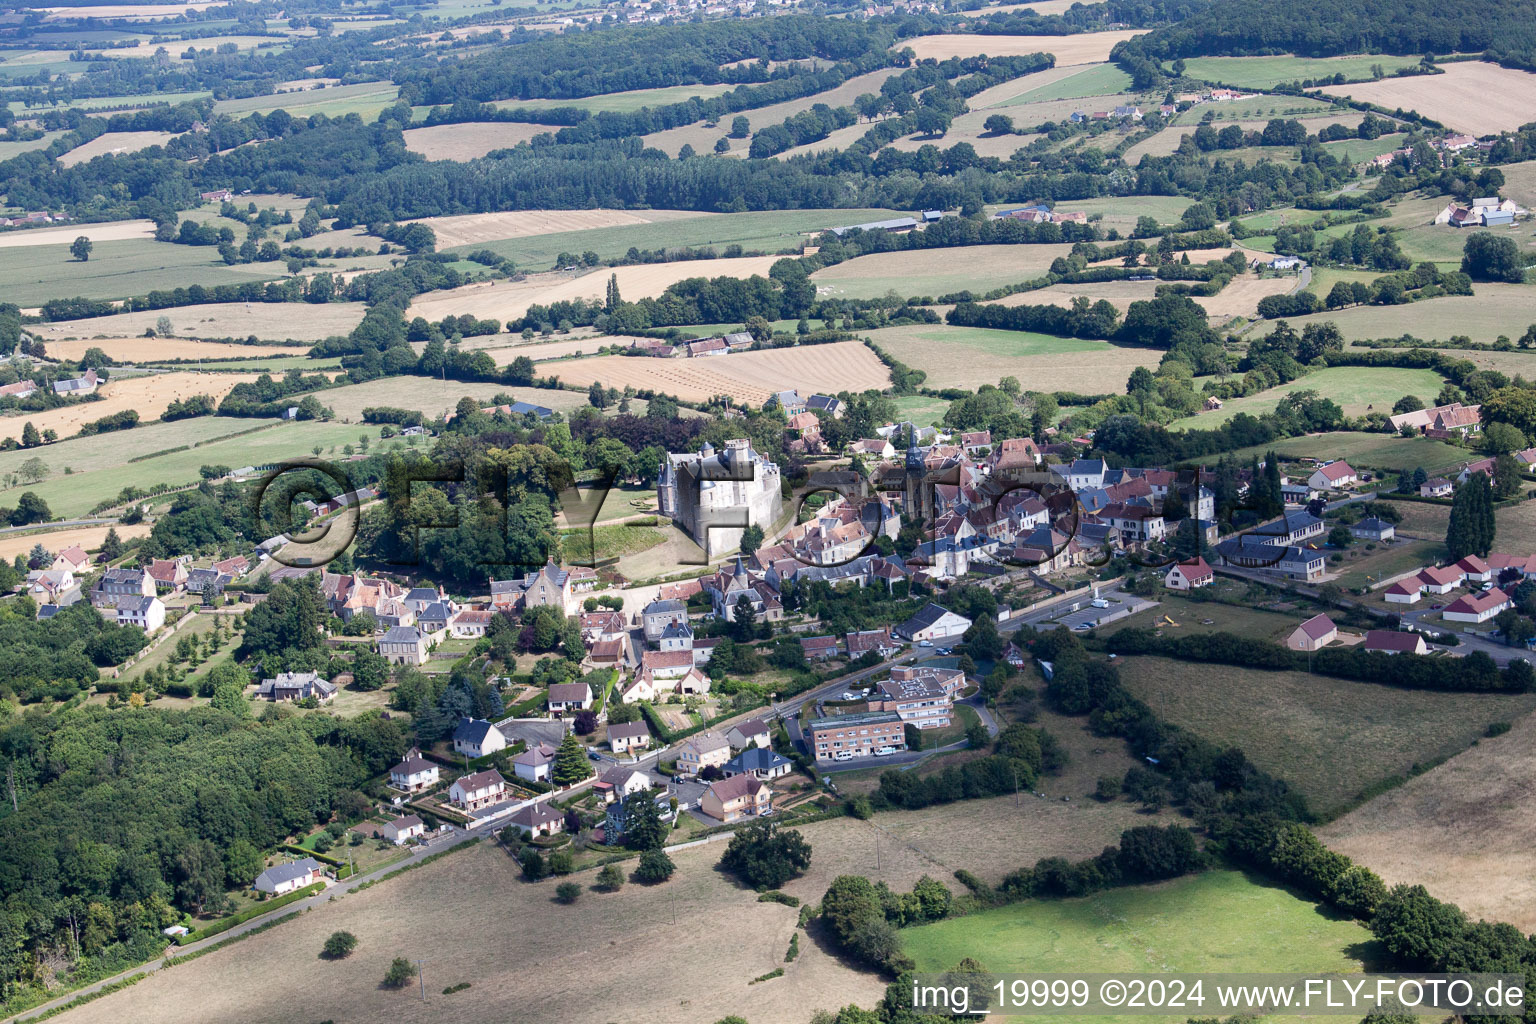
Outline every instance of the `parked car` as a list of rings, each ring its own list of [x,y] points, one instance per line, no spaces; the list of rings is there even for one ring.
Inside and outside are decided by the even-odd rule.
[[[919,641],[918,646],[922,648],[931,648],[934,646],[932,642],[925,640],[921,640],[923,641]]]
[[[587,750],[587,757],[592,761],[596,762],[601,760],[601,756],[596,750]]]
[[[855,756],[854,752],[850,750],[844,750],[834,752],[833,759],[837,761],[845,761],[852,760]]]
[[[874,756],[879,757],[889,756],[896,753],[896,748],[889,746],[884,746],[874,750]]]

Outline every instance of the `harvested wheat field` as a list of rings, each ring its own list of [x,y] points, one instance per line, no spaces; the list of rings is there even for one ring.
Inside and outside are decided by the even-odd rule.
[[[1057,67],[1107,61],[1111,50],[1117,43],[1144,33],[1140,30],[1113,31],[1059,36],[942,34],[917,37],[897,44],[896,48],[911,48],[919,59],[932,58],[941,61],[954,57],[1024,55],[1039,52],[1054,54]]]
[[[105,20],[170,18],[179,16],[189,10],[200,11],[216,5],[220,0],[190,0],[190,2],[170,4],[131,4],[117,5],[111,4],[68,7],[40,7],[33,10],[46,12],[49,20],[58,19],[93,18]]]
[[[85,224],[63,227],[0,232],[0,248],[46,245],[68,244],[83,235],[94,242],[153,238],[155,223],[146,219],[98,224]]]
[[[533,275],[521,282],[497,281],[474,284],[447,291],[425,293],[409,306],[407,317],[423,316],[434,322],[448,315],[472,314],[478,317],[508,320],[521,318],[531,305],[578,299],[602,300],[610,276],[616,274],[623,299],[631,301],[647,297],[657,297],[671,285],[691,277],[745,277],[767,274],[770,267],[782,257],[765,256],[698,260],[604,268],[575,276],[560,273]]]
[[[1323,87],[1322,92],[1375,103],[1390,109],[1412,109],[1457,131],[1480,135],[1511,131],[1536,118],[1536,74],[1505,68],[1482,60],[1441,64],[1443,74],[1414,76]]]
[[[7,534],[0,538],[0,557],[9,562],[19,555],[27,555],[35,545],[41,543],[48,551],[57,552],[76,543],[89,552],[98,549],[104,541],[109,530],[115,528],[111,524],[43,532],[31,532],[23,534]],[[115,524],[119,539],[125,542],[138,537],[147,536],[151,528],[150,523],[140,523],[132,525]]]
[[[513,399],[565,412],[587,404],[586,394],[562,390],[512,386],[482,382],[458,382],[436,378],[406,375],[386,378],[329,389],[318,394],[322,402],[334,411],[337,419],[351,422],[362,420],[364,408],[380,406],[394,406],[418,411],[428,418],[451,415],[461,397],[472,397],[488,407],[496,395],[511,395]]]
[[[494,150],[512,148],[541,134],[553,133],[557,128],[544,125],[516,122],[471,122],[410,129],[403,133],[407,149],[431,160],[452,160],[463,161],[479,158]]]
[[[177,133],[150,131],[118,132],[104,134],[58,157],[57,162],[64,167],[71,167],[99,156],[136,152],[152,146],[159,146],[176,137]]]
[[[46,343],[46,351],[51,359],[78,360],[90,348],[99,348],[118,363],[139,363],[169,360],[216,360],[254,358],[278,355],[301,356],[307,353],[307,347],[271,345],[247,345],[219,342],[202,342],[190,339],[126,337],[122,338],[96,338]]]
[[[405,223],[422,223],[434,228],[439,250],[511,238],[581,230],[620,227],[713,216],[707,213],[671,210],[620,210],[593,209],[556,211],[512,211],[419,218]]]
[[[605,356],[571,361],[557,368],[560,381],[588,386],[594,381],[622,389],[626,386],[665,393],[687,401],[701,401],[722,393],[757,405],[777,391],[794,388],[806,393],[882,389],[889,386],[889,372],[872,351],[860,343],[851,341],[791,348],[750,351],[715,357],[680,359],[667,359],[621,356]]]
[[[1437,767],[1372,800],[1347,815],[1319,829],[1319,836],[1332,848],[1371,868],[1390,884],[1424,884],[1433,895],[1461,906],[1471,918],[1512,923],[1524,932],[1536,931],[1536,718],[1528,714],[1517,720],[1507,735],[1485,739]]]
[[[1046,273],[1054,259],[1070,254],[1070,244],[1021,244],[1017,245],[989,245],[896,251],[857,257],[816,272],[811,278],[821,296],[842,298],[877,298],[893,290],[903,297],[925,295],[933,297],[965,289],[981,294],[997,287],[1035,280]]]
[[[1224,321],[1238,316],[1252,318],[1257,315],[1256,307],[1260,300],[1268,296],[1287,294],[1296,288],[1299,281],[1298,277],[1272,277],[1260,278],[1247,274],[1234,278],[1215,296],[1192,296],[1193,301],[1202,306],[1213,320]]]
[[[161,316],[172,321],[173,336],[180,338],[258,338],[280,340],[317,341],[332,335],[346,334],[361,321],[364,311],[363,303],[217,303],[158,310],[137,311],[56,323],[33,329],[51,348],[57,340],[139,336],[156,327]]]
[[[1005,376],[1016,376],[1026,390],[1102,393],[1121,389],[1135,366],[1157,367],[1161,350],[1110,345],[1106,342],[1057,337],[1029,332],[923,324],[880,329],[869,333],[870,339],[889,355],[927,374],[926,386],[937,388],[975,388],[983,384],[995,384]]]
[[[130,409],[138,411],[141,423],[157,419],[170,401],[205,394],[219,401],[239,383],[257,380],[258,374],[229,373],[205,374],[178,371],[107,382],[98,389],[99,401],[84,400],[62,407],[41,412],[0,417],[0,438],[11,437],[19,439],[26,423],[31,422],[39,431],[54,429],[62,439],[75,435],[82,425]],[[118,444],[119,440],[109,435],[102,444]]]

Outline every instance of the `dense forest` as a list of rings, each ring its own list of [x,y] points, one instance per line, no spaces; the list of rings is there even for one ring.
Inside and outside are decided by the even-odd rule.
[[[1491,0],[1487,3],[1429,0],[1347,0],[1299,5],[1278,0],[1224,0],[1192,11],[1186,18],[1116,46],[1114,59],[1130,64],[1138,57],[1161,61],[1193,56],[1295,53],[1312,58],[1357,53],[1425,54],[1486,53],[1502,63],[1525,68],[1536,67],[1536,25],[1528,0]]]

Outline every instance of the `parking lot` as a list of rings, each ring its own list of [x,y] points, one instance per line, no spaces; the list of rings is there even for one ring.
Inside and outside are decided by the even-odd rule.
[[[1072,602],[1067,606],[1069,610],[1075,603],[1080,605],[1076,611],[1070,611],[1039,625],[1046,627],[1057,625],[1076,631],[1085,631],[1126,617],[1154,606],[1156,602],[1143,599],[1117,590],[1101,592],[1100,601],[1106,607],[1095,607],[1090,598],[1085,597],[1080,602]]]

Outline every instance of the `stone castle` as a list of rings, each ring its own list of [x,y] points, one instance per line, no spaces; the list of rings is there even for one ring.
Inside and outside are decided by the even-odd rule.
[[[698,453],[670,454],[661,463],[657,486],[660,511],[704,549],[708,558],[739,547],[744,528],[755,524],[768,532],[783,510],[780,467],[752,449],[749,439],[732,439],[719,452],[707,441]]]

